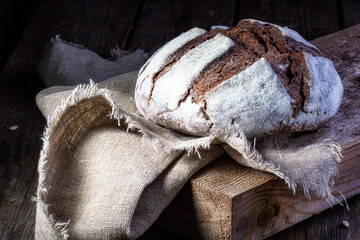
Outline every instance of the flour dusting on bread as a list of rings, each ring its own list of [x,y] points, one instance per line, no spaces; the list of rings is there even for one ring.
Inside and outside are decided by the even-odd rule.
[[[135,91],[135,99],[137,107],[144,116],[163,126],[185,133],[199,136],[225,134],[231,129],[238,132],[243,132],[249,137],[256,137],[271,134],[313,130],[318,128],[334,116],[340,105],[343,92],[341,81],[331,61],[321,56],[319,50],[299,35],[296,31],[273,24],[251,19],[241,20],[236,27],[215,26],[208,32],[198,28],[194,28],[174,39],[157,51],[140,70]]]

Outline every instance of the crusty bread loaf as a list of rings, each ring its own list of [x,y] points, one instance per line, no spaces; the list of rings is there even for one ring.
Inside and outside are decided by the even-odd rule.
[[[240,21],[238,25],[230,28],[217,26],[207,33],[204,29],[194,28],[182,34],[159,49],[145,64],[140,70],[135,91],[135,99],[137,107],[144,116],[163,126],[182,132],[195,135],[223,134],[242,131],[249,137],[255,137],[267,134],[312,130],[319,127],[335,115],[340,105],[343,92],[341,81],[331,61],[321,56],[318,49],[306,41],[295,31],[272,24],[249,19]]]

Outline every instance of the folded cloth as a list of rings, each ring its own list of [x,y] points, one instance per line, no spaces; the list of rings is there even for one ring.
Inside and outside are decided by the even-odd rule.
[[[81,45],[72,43],[68,43],[56,36],[51,40],[49,49],[47,47],[43,57],[39,64],[39,74],[44,83],[49,87],[58,85],[67,86],[76,85],[80,83],[89,83],[90,78],[95,82],[103,81],[111,77],[125,73],[137,70],[143,65],[148,58],[148,54],[141,50],[137,50],[129,55],[129,51],[121,50],[117,47],[110,51],[113,61],[104,59],[95,53],[86,49]]]
[[[310,197],[312,192],[331,201],[335,200],[331,193],[341,149],[338,143],[331,140],[331,131],[327,129],[307,133],[271,136],[260,139],[247,139],[243,133],[230,130],[226,135],[198,137],[178,133],[162,127],[143,117],[136,108],[134,100],[134,92],[137,75],[137,71],[115,76],[97,84],[91,81],[89,85],[67,86],[54,86],[40,92],[35,99],[47,121],[39,163],[39,183],[37,192],[36,239],[110,239],[134,239],[146,231],[194,173],[223,154],[227,153],[241,164],[274,174],[283,179],[294,192],[298,186],[302,187],[305,194]],[[39,70],[43,80],[49,87],[57,84],[68,85],[80,83],[89,78],[101,80],[110,76],[106,69],[114,69],[114,64],[120,64],[119,68],[124,67],[122,61],[113,62],[102,59],[95,53],[72,44],[68,44],[56,38],[42,60]],[[139,68],[139,62],[144,61],[144,54],[126,56],[133,59],[134,65],[127,63],[129,71]],[[88,63],[102,62],[101,67],[88,69]]]

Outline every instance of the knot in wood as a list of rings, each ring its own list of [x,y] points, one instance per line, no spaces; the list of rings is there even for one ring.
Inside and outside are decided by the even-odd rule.
[[[272,205],[268,205],[263,208],[260,213],[257,220],[258,224],[259,225],[261,226],[267,223],[274,217],[278,215],[278,212],[279,206],[274,204],[270,204]]]

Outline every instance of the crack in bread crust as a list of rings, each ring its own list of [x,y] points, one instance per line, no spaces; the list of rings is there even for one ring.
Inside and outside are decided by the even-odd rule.
[[[145,70],[149,64],[149,62],[148,62],[146,63],[145,64],[142,68],[142,69],[139,73],[140,76]]]
[[[310,79],[310,74],[305,63],[306,61],[303,52],[309,53],[314,56],[320,56],[318,50],[303,44],[283,35],[281,31],[275,26],[268,24],[263,24],[244,20],[239,22],[237,26],[224,30],[217,29],[216,33],[219,32],[234,41],[235,45],[219,58],[216,59],[207,66],[194,81],[191,92],[192,100],[197,103],[203,100],[206,93],[221,83],[229,79],[245,69],[259,59],[263,57],[269,62],[275,72],[281,80],[287,92],[294,100],[292,106],[293,116],[296,116],[300,111],[304,111],[304,106],[310,97],[310,88],[307,81]]]
[[[166,122],[167,120],[162,116],[166,113],[167,113],[175,111],[180,108],[181,104],[185,102],[190,95],[191,89],[188,89],[186,93],[179,99],[177,106],[175,109],[168,109],[158,114],[156,118],[158,120],[160,124],[163,124],[165,120]],[[206,110],[207,108],[207,103],[205,99],[201,102],[203,102],[203,106],[200,106],[200,111],[202,119],[203,117],[208,123],[209,121],[209,126],[207,130],[203,131],[206,132],[208,132],[214,126],[214,122],[211,119]],[[168,125],[169,124],[173,124],[175,122],[171,121],[168,121]]]
[[[185,44],[170,56],[167,60],[167,62],[160,70],[153,74],[152,80],[152,84],[149,96],[148,97],[148,105],[152,98],[152,94],[155,86],[155,82],[162,76],[167,73],[176,62],[180,60],[180,58],[184,56],[187,52],[203,43],[207,40],[211,39],[215,37],[218,31],[210,31],[212,32],[207,32],[202,35],[201,35],[190,41]]]
[[[203,101],[204,104],[203,107],[200,107],[200,110],[203,115],[204,118],[210,122],[210,124],[207,130],[205,131],[208,132],[209,132],[212,127],[214,126],[214,122],[211,120],[210,116],[207,112],[207,103],[205,99]]]

